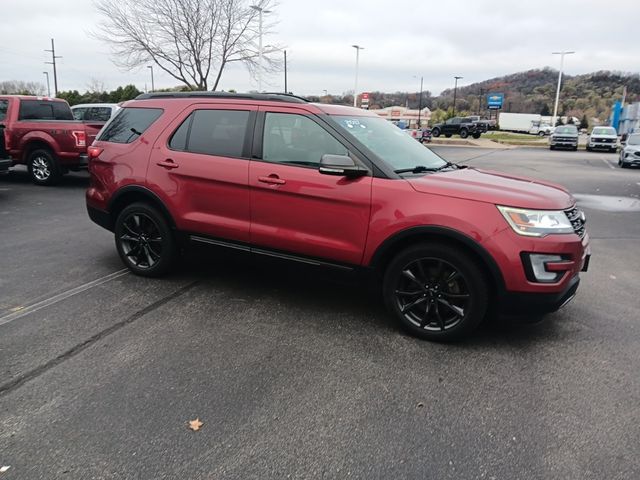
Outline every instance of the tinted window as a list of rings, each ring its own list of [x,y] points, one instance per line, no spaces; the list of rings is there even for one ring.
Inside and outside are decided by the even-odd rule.
[[[575,125],[569,125],[567,126],[562,126],[556,127],[554,133],[559,134],[576,134],[578,133],[577,128]]]
[[[147,130],[150,125],[159,118],[162,113],[162,109],[140,108],[122,108],[117,115],[105,126],[97,140],[118,143],[131,143]]]
[[[84,115],[87,110],[86,108],[73,108],[72,111],[75,120],[83,120],[84,116]]]
[[[594,128],[592,132],[592,135],[616,135],[616,133],[615,129],[608,127],[602,127],[598,128]]]
[[[91,107],[87,109],[87,110],[84,116],[84,121],[107,121],[111,116],[111,107]]]
[[[298,165],[318,167],[321,157],[325,154],[348,155],[347,149],[319,125],[307,117],[295,114],[267,113],[266,115],[263,142],[263,157],[265,161]]]
[[[244,142],[250,111],[218,110],[197,110],[192,114],[193,118],[186,146],[186,150],[190,152],[231,157],[242,157]]]
[[[6,117],[8,109],[8,100],[0,100],[0,121],[4,120]]]
[[[187,137],[191,123],[194,116],[193,113],[188,117],[186,118],[180,126],[174,133],[171,138],[169,143],[169,147],[174,150],[185,151],[187,142]]]
[[[28,100],[21,100],[20,103],[19,120],[73,120],[74,118],[70,109],[67,103],[58,101],[56,102],[50,101]]]

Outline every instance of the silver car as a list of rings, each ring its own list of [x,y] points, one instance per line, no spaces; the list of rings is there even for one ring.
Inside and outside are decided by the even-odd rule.
[[[618,165],[623,168],[633,165],[640,166],[640,133],[636,133],[628,135],[621,149]]]

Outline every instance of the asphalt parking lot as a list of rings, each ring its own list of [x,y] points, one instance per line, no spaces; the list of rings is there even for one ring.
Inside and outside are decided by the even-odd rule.
[[[84,203],[87,174],[68,175],[58,188],[33,187],[22,170],[0,180],[0,466],[11,466],[0,479],[351,478],[516,479],[640,479],[640,298],[640,169],[618,169],[615,154],[528,149],[494,150],[459,147],[433,147],[448,160],[561,183],[573,191],[587,214],[593,257],[576,298],[566,308],[533,325],[504,320],[485,323],[473,337],[459,344],[441,346],[404,335],[386,314],[378,296],[353,279],[289,265],[193,252],[175,274],[160,280],[141,279],[123,271],[110,234],[88,221]],[[199,418],[204,424],[199,432],[188,430],[187,421]]]

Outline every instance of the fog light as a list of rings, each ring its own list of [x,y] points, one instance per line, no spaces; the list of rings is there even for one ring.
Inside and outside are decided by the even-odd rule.
[[[531,269],[531,273],[535,281],[543,283],[552,283],[558,281],[563,274],[563,272],[553,271],[547,271],[547,263],[559,263],[564,261],[561,255],[537,254],[529,254],[528,258]]]

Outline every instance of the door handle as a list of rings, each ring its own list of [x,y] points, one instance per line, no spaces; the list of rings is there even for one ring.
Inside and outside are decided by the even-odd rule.
[[[160,161],[156,163],[157,165],[167,169],[171,169],[178,168],[179,165],[176,163],[171,159],[167,159],[164,161]]]
[[[258,177],[258,181],[264,183],[272,185],[282,185],[286,183],[286,181],[282,179],[280,179],[276,174],[272,174],[268,176],[262,176]]]

